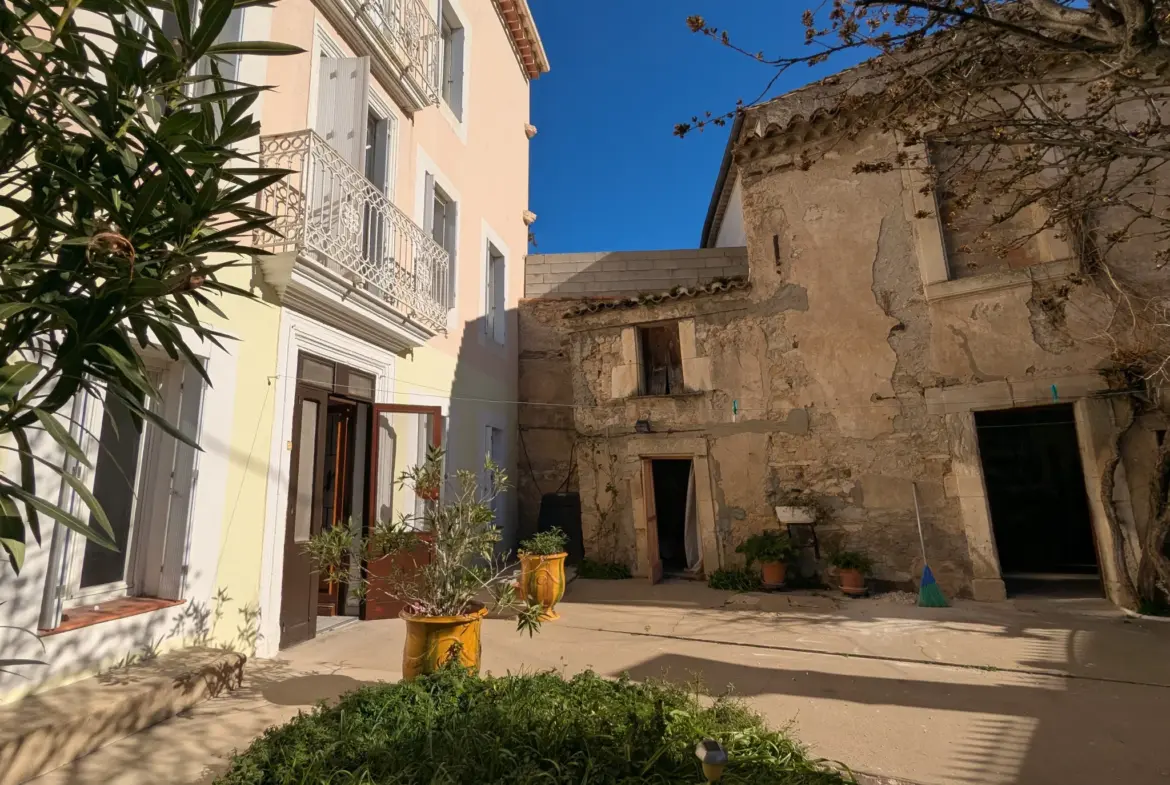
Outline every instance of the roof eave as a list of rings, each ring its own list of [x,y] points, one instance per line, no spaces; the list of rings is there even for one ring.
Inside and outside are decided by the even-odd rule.
[[[717,238],[720,220],[719,208],[724,196],[724,189],[729,186],[727,182],[733,159],[733,152],[743,125],[744,116],[743,112],[737,112],[733,121],[709,205],[701,235],[700,248],[714,247],[713,243]]]
[[[494,4],[510,38],[514,52],[525,75],[529,80],[537,78],[550,70],[549,62],[527,0],[494,0]]]

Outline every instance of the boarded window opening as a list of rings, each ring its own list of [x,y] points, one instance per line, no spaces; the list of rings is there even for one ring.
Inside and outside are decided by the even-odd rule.
[[[678,323],[638,327],[641,350],[643,371],[643,395],[669,395],[681,393],[684,389]]]

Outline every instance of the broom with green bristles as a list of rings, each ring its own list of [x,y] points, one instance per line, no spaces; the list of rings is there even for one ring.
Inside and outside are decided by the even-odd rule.
[[[920,512],[916,483],[912,483],[912,487],[916,518],[922,553],[924,561],[924,569],[920,584],[918,606],[923,607],[948,607],[949,603],[937,583],[927,561],[924,536]]]

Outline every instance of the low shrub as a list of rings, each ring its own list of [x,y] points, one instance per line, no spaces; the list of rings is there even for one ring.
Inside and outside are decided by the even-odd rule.
[[[852,569],[860,571],[864,574],[868,574],[872,567],[872,562],[870,558],[864,554],[854,551],[838,551],[830,555],[830,563],[840,569]]]
[[[411,682],[365,687],[347,695],[333,708],[320,708],[269,731],[233,760],[228,771],[217,780],[218,785],[281,785],[291,783],[406,785],[533,785],[538,784],[663,785],[704,781],[693,748],[703,738],[714,738],[725,745],[731,758],[723,782],[733,785],[840,785],[850,780],[807,757],[800,746],[781,733],[767,729],[759,718],[731,699],[721,698],[706,707],[691,693],[675,686],[607,680],[588,672],[567,680],[553,672],[481,679],[451,668]]]
[[[776,562],[785,563],[793,557],[796,550],[787,533],[776,530],[769,530],[753,535],[736,547],[736,552],[745,555],[748,567],[757,562],[761,563]]]
[[[590,559],[582,559],[577,566],[577,577],[588,579],[615,580],[626,579],[633,577],[627,565],[619,563],[594,561]]]
[[[762,588],[761,576],[757,573],[745,570],[718,569],[711,574],[708,579],[708,587],[715,589],[742,592],[756,591]]]
[[[568,536],[558,527],[554,527],[546,531],[539,532],[524,540],[519,545],[519,554],[524,555],[551,555],[564,553],[568,542]]]

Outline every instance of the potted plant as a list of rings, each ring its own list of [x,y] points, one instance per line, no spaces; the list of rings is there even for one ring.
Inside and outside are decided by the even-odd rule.
[[[492,501],[507,486],[505,473],[489,459],[484,466],[490,478],[485,492],[476,473],[464,469],[455,473],[447,500],[427,503],[420,514],[401,514],[397,520],[379,521],[359,543],[371,561],[412,551],[418,547],[420,531],[425,532],[431,558],[420,567],[409,560],[387,560],[388,570],[372,585],[367,563],[362,565],[361,577],[352,581],[351,590],[365,597],[370,590],[382,592],[406,604],[400,615],[406,622],[406,639],[403,656],[403,677],[409,679],[433,672],[448,662],[457,662],[473,673],[479,670],[481,651],[481,623],[488,610],[485,600],[497,608],[516,608],[518,629],[532,634],[539,629],[543,605],[519,601],[505,563],[494,554],[501,535],[494,523]],[[425,461],[398,476],[397,487],[410,489],[423,498],[444,485],[442,450],[430,450]],[[306,551],[319,571],[338,570],[341,562],[333,562],[337,550],[314,546],[311,539]],[[411,562],[411,570],[401,565]]]
[[[749,569],[754,562],[760,562],[764,585],[770,587],[783,586],[786,577],[787,563],[795,553],[795,549],[787,533],[777,530],[769,530],[752,536],[736,547],[736,552],[745,554]]]
[[[540,604],[544,609],[540,616],[540,621],[551,621],[559,618],[554,606],[563,598],[566,583],[564,565],[567,556],[566,547],[568,538],[558,526],[547,531],[538,533],[520,543],[519,554],[521,573],[519,585],[521,594],[527,602]]]
[[[869,573],[872,563],[867,556],[859,552],[843,550],[833,553],[830,558],[830,563],[838,569],[840,587],[843,593],[852,596],[859,596],[865,594],[866,590],[864,576]]]

